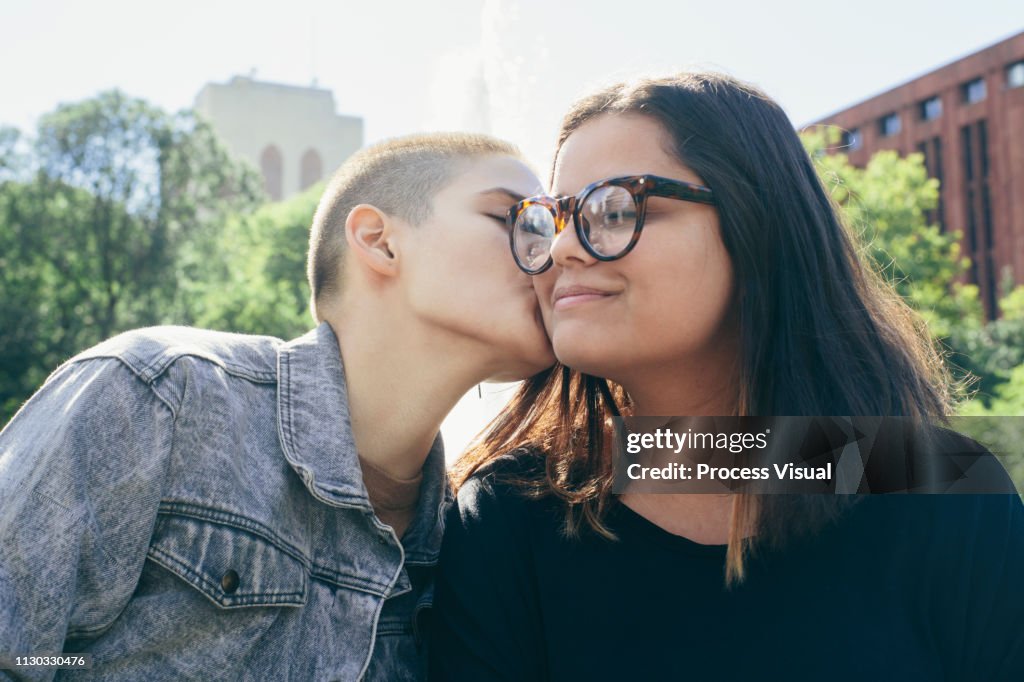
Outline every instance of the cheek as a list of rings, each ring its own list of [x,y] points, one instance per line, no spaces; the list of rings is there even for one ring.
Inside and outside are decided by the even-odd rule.
[[[646,261],[644,271],[661,273],[681,295],[707,295],[731,285],[732,275],[731,261],[719,235],[717,220],[705,219],[693,222],[678,224],[668,223],[646,231],[636,249]]]
[[[453,310],[463,310],[466,306],[475,305],[474,298],[482,286],[480,281],[488,263],[482,263],[483,253],[456,235],[444,235],[444,239],[423,238],[407,249],[407,268],[404,279],[408,297],[418,311],[431,317],[444,317],[452,315]],[[474,307],[473,314],[478,312]]]
[[[683,307],[701,310],[718,307],[729,294],[732,286],[732,271],[731,262],[719,240],[700,239],[696,240],[686,240],[682,243],[661,249],[656,256],[657,261],[650,269],[661,274],[666,286],[655,286],[653,294],[659,298],[671,296]]]
[[[551,297],[556,279],[553,267],[539,275],[532,276],[531,281],[534,291],[538,300],[538,304],[546,327],[550,330],[551,323],[550,319],[552,310]]]
[[[473,250],[478,251],[478,256],[485,266],[493,269],[497,272],[507,274],[513,274],[521,272],[515,264],[511,250],[507,231],[489,226],[489,229],[475,235]]]
[[[500,236],[485,233],[473,235],[462,240],[452,248],[447,261],[447,269],[438,272],[438,276],[447,276],[453,279],[453,285],[462,295],[478,293],[482,295],[486,289],[492,296],[495,290],[507,287],[517,271],[506,242],[502,241]]]
[[[649,342],[674,347],[692,347],[706,343],[714,337],[727,315],[733,300],[733,272],[730,259],[718,236],[717,225],[703,224],[658,232],[656,238],[637,245],[637,259],[630,266],[630,301],[635,324]]]
[[[461,264],[453,264],[454,272],[459,272],[458,281],[453,283],[450,292],[451,300],[463,301],[478,320],[489,320],[489,324],[495,328],[522,324],[522,312],[532,307],[534,300],[530,290],[531,283],[528,277],[517,268],[503,232],[496,234],[482,234],[477,236],[470,248],[463,250]]]

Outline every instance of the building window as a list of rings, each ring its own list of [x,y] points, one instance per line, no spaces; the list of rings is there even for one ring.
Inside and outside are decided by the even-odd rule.
[[[879,131],[882,136],[887,137],[898,134],[901,130],[901,121],[898,113],[891,113],[879,119]]]
[[[934,120],[940,117],[942,113],[942,102],[938,95],[924,100],[920,104],[920,114],[921,120],[925,121]]]
[[[933,222],[937,222],[944,233],[946,230],[945,224],[944,203],[943,195],[945,188],[943,177],[942,146],[942,139],[937,136],[932,139],[932,169],[933,177],[939,181],[939,194],[936,211]]]
[[[962,87],[964,102],[968,104],[983,101],[986,97],[986,87],[984,79],[978,78],[965,83]]]
[[[984,290],[985,296],[985,306],[988,319],[993,320],[998,314],[998,288],[996,278],[996,268],[994,260],[991,255],[987,256],[985,265],[986,279]]]
[[[300,189],[304,190],[318,182],[322,177],[323,174],[321,157],[315,149],[309,149],[304,154],[301,160],[300,175]]]
[[[972,130],[970,126],[963,126],[961,129],[962,153],[964,176],[967,181],[972,181],[974,178],[974,146],[972,140]]]
[[[960,128],[964,185],[966,241],[967,253],[972,262],[971,281],[978,285],[989,319],[993,319],[997,312],[995,302],[998,294],[994,277],[993,254],[1000,248],[995,239],[994,228],[996,220],[993,210],[989,173],[989,159],[987,122],[983,119]]]
[[[989,185],[986,183],[982,185],[982,194],[981,201],[984,247],[990,250],[994,248],[991,203]]]
[[[862,148],[863,144],[862,134],[859,128],[855,128],[851,130],[843,130],[841,137],[841,146],[847,151],[856,151]]]
[[[280,150],[274,145],[268,145],[260,155],[260,167],[264,180],[265,190],[272,200],[281,201],[283,194],[283,160]]]
[[[1010,88],[1024,87],[1024,60],[1012,64],[1007,67],[1006,71],[1007,87]]]
[[[926,215],[927,220],[930,225],[938,225],[941,231],[945,232],[943,195],[945,188],[943,181],[942,142],[941,137],[935,136],[919,143],[917,148],[924,158],[924,164],[929,176],[939,181],[939,194],[935,209],[929,210]]]
[[[978,234],[976,221],[977,209],[974,190],[968,189],[966,193],[967,231],[969,250],[972,255],[979,251]],[[974,282],[980,284],[976,278]]]
[[[978,121],[976,125],[980,156],[980,165],[982,178],[987,178],[989,174],[989,162],[988,145],[987,122],[983,119]]]

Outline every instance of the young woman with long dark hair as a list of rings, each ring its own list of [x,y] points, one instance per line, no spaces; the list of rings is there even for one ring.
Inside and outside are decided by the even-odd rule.
[[[783,110],[760,91],[728,77],[704,72],[611,86],[579,101],[563,120],[552,178],[552,197],[534,197],[514,206],[510,218],[516,260],[531,274],[559,366],[528,381],[486,436],[455,465],[458,504],[448,518],[435,606],[430,666],[437,679],[1024,679],[1024,510],[1017,495],[902,495],[890,496],[638,494],[613,495],[610,418],[617,415],[876,415],[923,419],[951,414],[955,394],[941,358],[915,315],[863,261]]]

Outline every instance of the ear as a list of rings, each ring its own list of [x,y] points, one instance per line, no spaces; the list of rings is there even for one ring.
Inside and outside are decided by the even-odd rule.
[[[398,271],[398,260],[392,248],[394,237],[394,220],[374,206],[367,204],[361,204],[354,207],[347,217],[345,225],[345,234],[349,252],[363,265],[378,274],[388,277],[395,276]]]

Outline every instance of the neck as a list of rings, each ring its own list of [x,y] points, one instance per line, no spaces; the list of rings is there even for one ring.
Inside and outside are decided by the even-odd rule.
[[[452,338],[451,334],[387,313],[394,308],[376,302],[350,306],[343,312],[325,316],[338,338],[346,379],[352,434],[360,457],[395,478],[410,479],[420,472],[442,422],[461,397],[475,385],[489,376],[487,359],[481,345],[464,338]]]
[[[738,355],[734,350],[734,344],[722,343],[698,356],[684,358],[674,362],[636,370],[619,382],[633,400],[635,416],[726,416],[738,414],[739,407],[738,392]]]
[[[737,336],[732,335],[709,344],[704,352],[655,367],[638,370],[620,382],[633,400],[635,416],[725,416],[738,414],[739,358]],[[702,544],[728,544],[733,505],[733,495],[627,493],[621,496],[622,502],[663,529]]]

